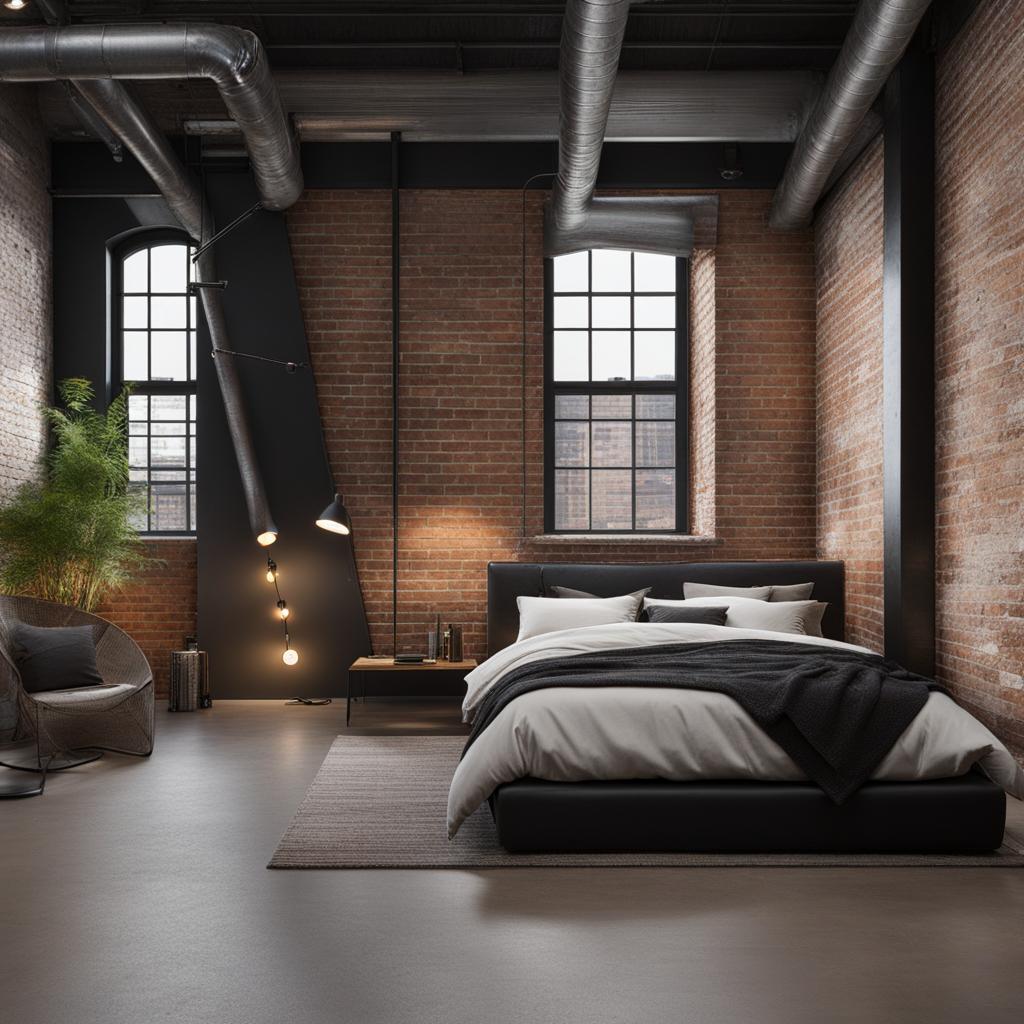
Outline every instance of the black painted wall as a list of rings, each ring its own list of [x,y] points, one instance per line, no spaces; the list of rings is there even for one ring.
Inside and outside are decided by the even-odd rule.
[[[344,691],[348,664],[369,651],[368,631],[356,575],[351,539],[317,529],[314,519],[334,495],[324,452],[314,379],[309,368],[288,374],[284,368],[241,358],[238,363],[252,429],[272,509],[281,534],[271,549],[260,549],[252,537],[216,382],[200,388],[198,426],[200,439],[198,519],[199,637],[217,671],[216,697],[336,696]],[[283,213],[260,212],[216,244],[218,275],[230,282],[223,298],[231,343],[236,350],[308,364],[309,358]],[[218,224],[226,224],[258,200],[250,175],[245,168],[208,174],[206,192]],[[300,661],[291,668],[282,663],[283,640],[272,587],[265,579],[265,550],[279,563],[281,591],[291,609],[290,630]]]
[[[210,653],[215,697],[242,699],[343,694],[347,664],[369,650],[369,639],[350,540],[318,529],[313,521],[334,493],[323,447],[314,381],[308,369],[292,374],[263,363],[241,359],[239,366],[256,445],[281,538],[271,550],[280,567],[280,585],[291,610],[292,645],[301,657],[293,668],[282,664],[283,634],[272,587],[265,579],[265,554],[250,534],[234,453],[227,431],[220,394],[210,363],[201,357],[198,370],[199,416],[198,514],[199,640]],[[102,403],[111,395],[109,309],[110,284],[109,249],[131,232],[173,224],[161,201],[148,198],[153,188],[131,159],[118,166],[93,145],[66,146],[54,166],[54,377],[82,376],[92,380]],[[224,296],[232,345],[240,350],[308,364],[308,354],[283,214],[260,213],[217,245],[219,275],[231,282]],[[257,200],[248,170],[242,166],[208,175],[208,193],[218,222],[224,224]],[[209,351],[209,340],[201,335],[200,348]]]

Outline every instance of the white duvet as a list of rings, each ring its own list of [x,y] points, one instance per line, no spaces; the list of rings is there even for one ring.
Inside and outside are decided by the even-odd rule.
[[[806,778],[791,759],[732,698],[713,691],[634,687],[550,688],[530,692],[510,702],[478,738],[457,768],[450,787],[447,815],[449,837],[502,784],[525,776],[554,781],[620,780],[627,779],[799,781]],[[875,772],[873,779],[891,781],[925,780],[962,775],[976,763],[991,780],[1015,797],[1024,799],[1024,772],[999,740],[980,722],[942,693],[934,692]],[[866,649],[823,638],[696,624],[627,623],[558,631],[516,643],[493,656],[468,675],[463,718],[471,723],[483,698],[506,671],[532,661],[595,651],[673,643],[758,639],[814,644],[862,651]]]

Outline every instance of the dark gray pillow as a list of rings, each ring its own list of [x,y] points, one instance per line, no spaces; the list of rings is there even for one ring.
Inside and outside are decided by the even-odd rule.
[[[716,625],[725,626],[728,608],[715,606],[689,607],[661,605],[647,605],[646,610],[649,621],[653,623],[691,623]]]
[[[552,598],[583,599],[601,599],[599,595],[581,591],[570,588],[553,585],[546,586],[545,596]],[[639,599],[637,610],[637,619],[639,620],[644,607],[643,600],[652,588],[649,587],[626,595],[614,595],[618,596],[630,596]]]
[[[40,627],[19,623],[14,628],[12,640],[12,653],[25,690],[30,693],[102,685],[103,681],[97,668],[92,626],[87,625],[72,627]]]

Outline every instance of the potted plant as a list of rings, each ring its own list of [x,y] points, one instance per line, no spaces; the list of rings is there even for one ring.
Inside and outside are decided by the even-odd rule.
[[[58,390],[62,405],[44,410],[53,440],[41,481],[23,484],[8,505],[0,510],[0,586],[6,593],[30,595],[92,611],[106,591],[123,586],[147,561],[134,523],[145,510],[144,498],[130,489],[127,447],[128,389],[121,392],[102,414],[92,406],[93,390],[88,380],[73,378],[59,382]]]

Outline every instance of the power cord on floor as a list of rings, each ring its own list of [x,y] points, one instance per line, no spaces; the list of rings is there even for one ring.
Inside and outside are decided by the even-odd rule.
[[[287,699],[286,705],[320,706],[332,704],[332,698],[299,698]]]

